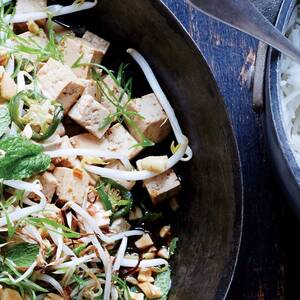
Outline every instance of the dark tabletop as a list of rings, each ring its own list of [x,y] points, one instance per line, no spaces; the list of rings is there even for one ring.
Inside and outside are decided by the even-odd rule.
[[[252,93],[248,89],[243,81],[242,70],[248,58],[248,64],[256,51],[257,45],[256,40],[206,17],[192,8],[182,0],[163,0],[179,19],[199,46],[210,66],[225,100],[232,123],[237,137],[241,158],[245,190],[245,206],[244,229],[240,256],[235,277],[229,294],[228,299],[300,299],[300,223],[287,205],[283,195],[279,189],[279,185],[274,178],[272,167],[269,162],[264,139],[263,116],[252,111]]]

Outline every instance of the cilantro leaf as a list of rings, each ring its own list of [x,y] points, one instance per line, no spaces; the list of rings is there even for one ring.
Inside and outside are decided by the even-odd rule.
[[[17,267],[30,267],[36,259],[39,253],[39,248],[38,246],[34,244],[24,243],[20,243],[9,249],[5,254],[5,258],[6,258],[13,262]]]
[[[166,300],[168,299],[168,295],[171,287],[171,272],[169,267],[166,271],[158,274],[155,279],[154,285],[160,288],[163,294],[158,300]]]
[[[4,151],[4,154],[2,158],[0,158],[0,178],[8,180],[11,179],[23,179],[28,178],[35,174],[45,171],[49,166],[51,162],[51,157],[43,153],[43,146],[35,144],[24,138],[18,137],[8,137],[0,140],[0,150]]]
[[[11,122],[11,120],[9,110],[7,106],[5,105],[0,107],[0,137],[2,137],[8,128]]]

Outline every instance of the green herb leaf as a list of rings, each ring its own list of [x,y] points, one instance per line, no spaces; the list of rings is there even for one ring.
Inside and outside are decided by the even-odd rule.
[[[51,162],[51,157],[43,153],[43,147],[32,143],[28,140],[24,138],[18,137],[8,137],[0,140],[0,150],[4,151],[5,155],[0,159],[0,178],[8,180],[11,179],[21,179],[28,178],[35,174],[45,171],[49,166]]]
[[[38,218],[30,217],[26,220],[30,223],[34,225],[42,227],[46,224],[51,226],[56,229],[62,229],[62,232],[54,231],[57,233],[63,235],[63,236],[71,239],[72,238],[78,238],[80,237],[80,233],[78,233],[63,225],[52,220],[45,218]]]
[[[38,246],[34,244],[24,243],[20,243],[9,249],[5,254],[5,258],[9,259],[11,261],[18,267],[30,267],[36,259],[39,253],[39,248]]]
[[[8,107],[7,105],[0,107],[0,137],[2,137],[9,127],[11,120]]]
[[[162,297],[159,298],[159,300],[166,300],[168,299],[168,295],[171,287],[171,272],[169,267],[166,271],[158,274],[155,279],[154,285],[160,288],[163,294]]]
[[[176,237],[172,239],[169,246],[169,255],[172,256],[174,255],[176,250],[178,241],[179,239]]]

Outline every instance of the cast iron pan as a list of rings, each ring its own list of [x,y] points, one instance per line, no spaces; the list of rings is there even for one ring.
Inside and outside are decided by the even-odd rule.
[[[138,96],[150,91],[140,71],[125,53],[126,47],[134,47],[145,56],[153,68],[169,98],[183,127],[183,131],[190,139],[195,158],[189,163],[182,163],[177,170],[182,179],[184,188],[181,198],[181,206],[175,223],[180,240],[177,254],[173,262],[173,286],[170,298],[183,300],[187,297],[194,299],[223,299],[226,295],[233,276],[240,244],[242,225],[242,184],[239,157],[233,133],[225,107],[209,68],[198,49],[171,12],[159,0],[101,0],[97,7],[82,14],[73,16],[73,20],[85,25],[88,29],[113,42],[104,64],[113,68],[123,61],[130,63],[129,69],[134,75],[134,93]]]

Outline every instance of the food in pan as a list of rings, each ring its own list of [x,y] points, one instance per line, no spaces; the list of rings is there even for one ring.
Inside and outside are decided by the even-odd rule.
[[[56,23],[53,17],[92,8],[97,2],[76,1],[66,6],[45,1],[21,0],[16,2],[2,0],[0,11],[0,166],[1,190],[0,215],[1,242],[0,299],[167,299],[171,283],[171,270],[169,261],[175,250],[177,241],[167,220],[162,217],[161,205],[169,203],[169,211],[177,208],[176,196],[181,187],[180,179],[173,168],[180,161],[190,161],[192,153],[171,106],[144,57],[134,49],[128,49],[128,53],[141,68],[153,91],[149,94],[135,98],[132,86],[133,78],[126,78],[127,65],[121,64],[118,70],[112,71],[101,62],[109,49],[110,43],[88,30],[81,36],[76,36],[71,30]],[[157,147],[174,132],[174,142],[170,143],[168,149]]]

